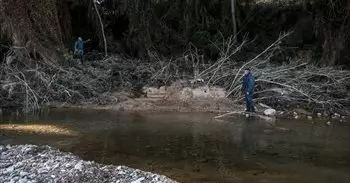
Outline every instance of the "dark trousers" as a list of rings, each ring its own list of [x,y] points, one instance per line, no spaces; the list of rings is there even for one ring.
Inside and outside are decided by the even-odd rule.
[[[255,109],[253,103],[253,94],[248,94],[250,95],[245,94],[245,99],[247,112],[255,112]]]
[[[80,60],[83,64],[84,60],[84,51],[83,50],[79,50],[75,53],[76,55]]]

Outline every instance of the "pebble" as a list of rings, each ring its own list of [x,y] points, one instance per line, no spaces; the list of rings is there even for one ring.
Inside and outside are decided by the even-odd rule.
[[[6,172],[11,173],[14,171],[14,167],[12,165],[10,168],[9,166],[6,170]]]
[[[20,177],[24,177],[30,174],[27,172],[20,172]]]
[[[330,125],[331,125],[331,122],[329,121],[325,124]]]
[[[21,179],[17,182],[20,183],[28,183],[30,181],[26,179]]]
[[[80,162],[74,166],[74,169],[81,171],[82,171],[83,167],[82,163]]]
[[[158,182],[167,183],[176,183],[176,182],[162,175],[155,174],[123,166],[115,166],[111,165],[107,166],[97,163],[84,161],[77,157],[69,153],[65,153],[48,146],[19,145],[19,146],[0,146],[2,153],[0,157],[0,161],[5,159],[11,159],[11,166],[6,168],[0,166],[0,183],[4,182],[15,183],[27,183],[50,182],[78,182],[75,180],[84,180],[84,183],[120,182],[123,183],[127,182],[140,183],[154,183]]]
[[[141,181],[145,180],[145,178],[143,177],[140,178],[132,182],[133,183],[143,183]]]
[[[310,120],[312,120],[314,118],[311,116],[306,117]]]
[[[321,113],[317,113],[317,114],[318,117],[322,117],[322,114]]]

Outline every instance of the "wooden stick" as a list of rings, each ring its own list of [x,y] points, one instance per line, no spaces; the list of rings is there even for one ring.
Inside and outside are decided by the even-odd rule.
[[[241,111],[233,111],[231,112],[225,113],[225,114],[214,117],[216,119],[224,117],[229,115],[236,114],[242,114],[245,112]]]

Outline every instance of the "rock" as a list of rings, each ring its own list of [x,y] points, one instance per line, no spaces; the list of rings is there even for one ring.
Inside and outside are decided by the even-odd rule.
[[[61,152],[53,148],[46,146],[41,146],[41,147],[29,145],[9,146],[0,146],[2,153],[1,152],[0,160],[10,160],[12,166],[0,166],[0,182],[26,183],[49,182],[84,182],[88,183],[117,182],[126,183],[124,182],[147,183],[155,183],[157,182],[172,183],[176,182],[164,176],[138,170],[123,166],[106,166],[92,162],[86,162],[71,154]]]
[[[81,171],[82,171],[82,170],[84,167],[82,163],[83,162],[80,162],[74,166],[74,169]]]
[[[342,120],[343,119],[347,118],[345,116],[341,116]],[[0,150],[0,152],[1,152],[1,151]]]
[[[331,125],[331,122],[329,121],[325,123],[328,125]]]
[[[30,181],[26,179],[21,179],[17,182],[20,183],[28,183]]]
[[[222,88],[213,87],[209,87],[205,86],[206,87],[200,87],[193,89],[192,90],[193,94],[193,98],[198,99],[210,99],[208,98],[217,99],[221,99],[226,97],[225,90]]]
[[[251,116],[247,113],[246,115],[245,113],[246,118],[250,117]]]
[[[322,117],[322,114],[321,113],[317,113],[317,114],[318,117]]]
[[[312,115],[312,113],[305,110],[306,109],[299,108],[297,108],[293,110],[295,113],[303,115]]]
[[[165,87],[162,87],[159,89],[152,87],[143,87],[142,92],[145,93],[146,93],[148,99],[149,98],[160,98],[165,97],[166,93]]]
[[[164,93],[166,93],[166,86],[162,86],[159,88],[159,92]]]
[[[269,116],[275,116],[277,113],[278,112],[274,109],[268,109],[264,110],[264,115]]]
[[[27,172],[20,172],[20,177],[24,177],[30,174]]]
[[[180,100],[184,102],[187,101],[191,100],[192,99],[194,94],[193,93],[191,88],[185,87],[187,88],[184,88],[180,93],[180,97],[179,95]]]
[[[145,179],[146,178],[142,177],[136,180],[131,182],[132,183],[142,183],[143,179],[144,181]]]
[[[299,119],[301,117],[297,115],[294,116],[295,119]]]
[[[12,173],[14,171],[14,167],[12,165],[10,168],[9,166],[6,170],[7,173]]]
[[[314,118],[311,116],[306,117],[309,119],[307,120],[312,120]]]
[[[297,112],[293,112],[293,115],[296,116],[299,114]]]

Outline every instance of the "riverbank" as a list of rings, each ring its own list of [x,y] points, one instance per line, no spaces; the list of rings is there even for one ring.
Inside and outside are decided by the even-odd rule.
[[[245,115],[245,107],[243,103],[237,103],[231,100],[227,99],[214,100],[210,99],[202,100],[190,100],[185,102],[177,100],[168,100],[164,98],[130,98],[125,101],[113,104],[103,105],[98,105],[91,103],[87,103],[78,105],[74,105],[67,103],[56,103],[58,102],[51,103],[46,106],[48,108],[61,108],[84,109],[109,110],[112,111],[137,112],[208,112],[217,114],[219,118],[234,116]],[[258,102],[255,106],[257,113],[253,115],[264,119],[282,118],[287,119],[306,119],[310,120],[317,119],[321,119],[329,121],[333,121],[346,122],[349,116],[347,111],[350,111],[347,107],[340,111],[335,112],[320,110],[309,111],[302,108],[294,108],[287,110],[278,110],[272,109],[274,114],[267,114],[271,111],[265,112],[270,107]]]
[[[158,182],[169,183],[174,183],[176,182],[164,176],[163,176],[123,166],[104,165],[88,161],[84,161],[77,157],[69,153],[64,153],[48,146],[23,145],[13,146],[4,146],[0,145],[0,182],[9,183],[15,182],[24,183],[47,182],[87,182],[95,183],[104,182],[133,183],[154,183]]]
[[[58,64],[53,67],[45,62],[40,62],[36,60],[29,60],[34,63],[40,63],[37,77],[33,77],[32,68],[23,60],[17,69],[24,73],[14,78],[3,78],[4,82],[0,84],[3,91],[0,96],[0,103],[2,108],[14,108],[29,111],[38,109],[46,105],[53,106],[75,106],[132,111],[171,111],[190,112],[194,111],[207,112],[226,112],[245,109],[241,106],[244,98],[241,91],[241,82],[242,70],[245,65],[240,66],[224,65],[230,63],[229,57],[223,60],[213,61],[197,67],[183,70],[182,66],[186,68],[192,66],[187,63],[185,58],[179,57],[176,62],[170,62],[166,59],[159,61],[152,60],[146,61],[125,58],[116,55],[100,60],[90,60],[83,64],[74,64],[73,60],[68,60],[70,64]],[[321,113],[330,116],[336,113],[342,114],[348,112],[345,108],[350,106],[349,85],[348,79],[350,75],[350,71],[329,67],[320,67],[305,63],[299,64],[293,63],[278,65],[270,65],[253,69],[252,71],[256,80],[256,84],[254,98],[256,103],[264,103],[279,111],[291,111],[296,108],[302,108],[314,114]],[[3,77],[11,75],[13,68],[9,66],[2,69],[5,69]],[[259,64],[259,60],[251,60],[249,65]],[[19,82],[17,78],[25,77]],[[198,76],[197,71],[201,72]]]

